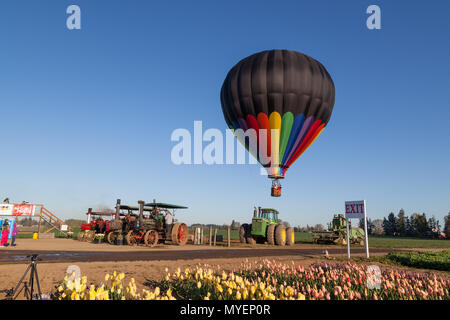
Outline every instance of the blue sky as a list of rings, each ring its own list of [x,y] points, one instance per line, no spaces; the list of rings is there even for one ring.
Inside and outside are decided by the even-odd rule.
[[[234,219],[242,222],[250,220],[253,204],[280,209],[282,219],[296,225],[327,223],[334,213],[343,212],[345,200],[366,199],[369,218],[379,218],[404,208],[407,214],[425,212],[442,220],[450,210],[450,154],[449,141],[450,37],[449,1],[283,1],[89,1],[73,0],[33,1],[5,0],[0,3],[0,141],[0,197],[43,204],[62,218],[83,218],[88,207],[113,206],[117,198],[132,204],[142,199],[186,205],[190,208],[176,216],[187,223],[229,223]],[[202,120],[204,128],[226,128],[220,107],[220,88],[228,70],[241,59],[255,52],[273,48],[296,50],[314,57],[325,65],[336,84],[336,102],[331,120],[319,139],[291,167],[283,184],[283,197],[276,199],[269,196],[269,179],[260,175],[258,165],[174,166],[169,157],[175,143],[170,141],[172,130],[179,128],[193,129],[193,120]],[[382,30],[367,30],[365,9],[373,3],[381,7]],[[82,30],[66,29],[66,9],[72,3],[81,7]]]

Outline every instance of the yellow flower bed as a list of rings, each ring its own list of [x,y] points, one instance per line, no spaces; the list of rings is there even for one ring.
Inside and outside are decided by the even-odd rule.
[[[124,273],[117,273],[115,270],[112,275],[108,274],[105,277],[104,282],[99,286],[91,285],[87,286],[87,277],[75,278],[73,273],[72,277],[65,276],[63,283],[58,286],[56,295],[59,300],[174,300],[171,289],[167,290],[163,295],[159,287],[157,287],[152,291],[144,289],[139,294],[136,286],[135,279],[132,277],[127,286],[124,286],[123,281],[125,276]]]

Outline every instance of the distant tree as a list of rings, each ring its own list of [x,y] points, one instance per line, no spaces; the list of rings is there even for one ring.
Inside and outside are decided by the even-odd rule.
[[[450,211],[444,219],[444,228],[443,232],[445,233],[447,239],[450,239]]]
[[[417,219],[418,215],[417,213],[413,213],[410,217],[409,226],[409,235],[412,236],[416,237],[420,235],[419,234],[417,230]]]
[[[425,213],[421,214],[413,213],[415,214],[411,215],[410,222],[412,231],[412,235],[418,237],[426,237],[430,235],[431,231],[428,225],[428,222]]]
[[[375,228],[375,226],[372,220],[370,218],[368,219],[367,220],[367,230],[369,235],[373,234],[373,232]]]
[[[374,227],[371,219],[369,217],[367,220],[367,230],[369,235],[372,234]],[[364,219],[359,219],[359,228],[365,229],[364,228]]]
[[[413,225],[412,227],[411,219],[410,217],[406,217],[405,222],[405,230],[406,236],[413,236],[414,234]]]
[[[406,220],[405,211],[402,209],[401,209],[398,214],[396,221],[396,232],[401,236],[405,236],[406,234]]]
[[[87,223],[85,220],[75,219],[68,219],[64,221],[64,223],[73,228],[80,228],[82,224]]]
[[[384,218],[383,223],[384,234],[388,235],[392,236],[397,234],[397,220],[393,212],[392,212],[388,215],[388,219]]]
[[[111,207],[103,206],[99,206],[92,211],[98,212],[109,213],[115,213],[115,209],[109,208]]]
[[[25,227],[29,227],[38,225],[38,221],[34,220],[30,217],[26,217],[18,220],[18,224],[23,226]]]
[[[324,228],[322,224],[316,224],[313,229],[315,231],[320,232],[324,230]]]
[[[290,226],[289,222],[285,221],[282,222],[282,223],[285,227],[286,228],[290,227]]]
[[[383,235],[384,233],[383,224],[383,220],[381,219],[376,219],[372,221],[371,222],[373,229],[371,234],[376,235]]]
[[[440,225],[439,220],[436,219],[435,216],[432,216],[432,217],[428,219],[428,227],[431,234],[431,237],[435,238],[439,237],[440,233],[441,233],[441,229]]]
[[[241,224],[239,224],[241,223],[234,220],[232,220],[231,227],[231,229],[239,229]]]
[[[359,219],[359,228],[364,228],[364,219]]]

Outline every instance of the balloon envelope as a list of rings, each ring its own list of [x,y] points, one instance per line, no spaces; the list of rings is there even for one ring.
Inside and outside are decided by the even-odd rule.
[[[269,50],[254,54],[238,62],[228,73],[221,90],[221,101],[223,114],[230,129],[236,130],[241,128],[244,132],[252,128],[256,134],[256,148],[241,135],[237,137],[268,171],[271,178],[283,178],[287,170],[292,164],[314,141],[320,134],[330,119],[334,105],[335,93],[334,83],[324,66],[316,60],[299,52],[288,50]]]

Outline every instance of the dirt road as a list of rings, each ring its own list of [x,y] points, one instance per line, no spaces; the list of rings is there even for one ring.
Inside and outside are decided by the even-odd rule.
[[[28,263],[31,258],[27,257],[32,254],[39,254],[40,263],[83,262],[96,262],[143,261],[205,259],[212,259],[223,258],[227,259],[236,258],[271,257],[275,256],[284,257],[306,257],[323,256],[326,249],[330,255],[346,256],[346,247],[326,246],[298,245],[291,247],[278,247],[261,245],[257,246],[223,247],[197,246],[190,245],[181,247],[166,245],[162,245],[155,248],[120,246],[113,246],[106,244],[99,245],[74,241],[66,239],[56,239],[49,241],[40,240],[33,242],[22,240],[16,248],[1,248],[0,253],[0,264],[23,263]],[[392,249],[371,249],[372,254],[384,254],[394,250]],[[364,254],[364,248],[352,248],[352,254]]]

